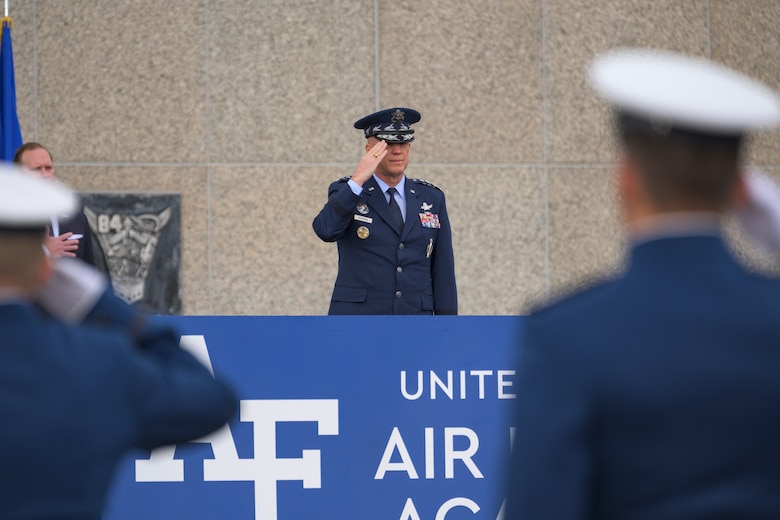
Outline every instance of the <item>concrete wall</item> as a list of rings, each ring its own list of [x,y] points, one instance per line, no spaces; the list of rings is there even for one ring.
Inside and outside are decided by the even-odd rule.
[[[353,171],[365,142],[351,123],[376,109],[405,104],[422,112],[407,174],[434,182],[446,191],[452,224],[462,314],[525,314],[533,303],[602,272],[619,269],[624,256],[623,235],[611,182],[616,152],[608,127],[607,109],[586,86],[583,68],[595,54],[619,46],[649,46],[711,57],[780,88],[780,2],[773,0],[86,0],[11,0],[19,116],[25,140],[40,140],[52,149],[59,176],[80,190],[179,191],[182,195],[182,295],[185,314],[325,314],[336,273],[336,245],[319,242],[310,223],[325,202],[328,183]],[[750,146],[749,161],[780,177],[780,133],[758,136]],[[751,250],[734,230],[736,249],[754,267],[773,269],[776,262]]]

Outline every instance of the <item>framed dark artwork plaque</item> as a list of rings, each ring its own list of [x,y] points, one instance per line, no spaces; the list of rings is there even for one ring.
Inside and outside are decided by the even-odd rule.
[[[181,261],[181,195],[176,193],[114,192],[88,192],[81,194],[84,211],[92,233],[96,259],[96,267],[106,273],[110,278],[114,293],[129,304],[140,306],[152,313],[161,314],[178,314],[181,310],[180,283]]]

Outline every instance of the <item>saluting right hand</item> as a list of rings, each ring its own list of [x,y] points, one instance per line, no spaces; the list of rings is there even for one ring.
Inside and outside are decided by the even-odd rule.
[[[379,140],[373,147],[372,146],[361,159],[354,172],[351,178],[354,182],[360,186],[370,178],[375,171],[377,166],[383,159],[387,153],[387,142]]]

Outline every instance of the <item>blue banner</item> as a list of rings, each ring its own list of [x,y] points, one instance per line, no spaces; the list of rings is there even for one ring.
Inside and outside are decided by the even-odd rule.
[[[16,96],[11,29],[12,23],[11,18],[2,18],[2,43],[0,47],[0,93],[0,131],[2,135],[0,139],[0,159],[11,162],[16,151],[22,144],[22,137],[16,107]]]
[[[515,353],[522,317],[317,317],[158,317],[176,325],[182,333],[181,344],[213,369],[216,378],[231,382],[241,397],[240,415],[224,428],[194,443],[133,454],[120,468],[104,519],[109,520],[200,519],[317,520],[362,518],[404,520],[501,519],[503,481],[512,435],[509,417],[515,395]]]

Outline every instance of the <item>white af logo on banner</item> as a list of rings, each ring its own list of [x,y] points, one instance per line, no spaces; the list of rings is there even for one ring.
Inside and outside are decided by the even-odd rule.
[[[240,420],[254,424],[254,459],[239,459],[229,425],[194,442],[211,444],[215,459],[203,460],[204,481],[255,481],[255,519],[260,520],[277,520],[277,504],[276,481],[301,480],[305,489],[321,488],[321,459],[319,450],[302,450],[302,458],[276,458],[276,422],[317,422],[319,435],[338,435],[338,400],[241,400],[240,405]],[[175,446],[165,446],[152,451],[149,460],[136,460],[136,482],[184,482],[184,461],[174,459]],[[214,374],[203,335],[181,336],[180,346],[190,352]]]

